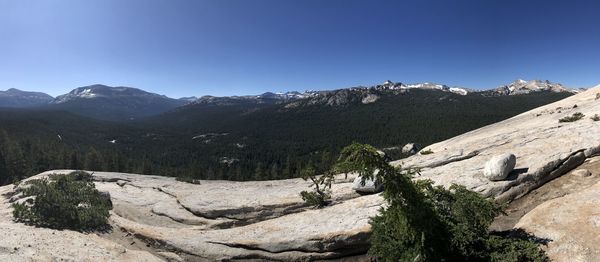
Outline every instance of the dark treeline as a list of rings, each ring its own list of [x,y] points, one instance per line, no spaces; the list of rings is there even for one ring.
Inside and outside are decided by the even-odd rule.
[[[150,166],[143,161],[138,161],[127,157],[122,153],[115,150],[111,150],[99,151],[92,147],[83,152],[62,142],[58,139],[54,140],[30,139],[20,140],[11,136],[4,130],[0,129],[0,184],[6,184],[18,181],[22,179],[45,171],[57,169],[74,169],[79,170],[83,169],[87,170],[125,172],[137,172],[142,173],[148,170]]]
[[[282,105],[237,105],[202,108],[185,108],[144,122],[126,123],[104,122],[60,112],[17,111],[0,109],[0,183],[5,184],[52,169],[82,169],[94,171],[109,171],[171,176],[194,179],[265,180],[297,177],[299,170],[310,164],[325,170],[333,163],[341,148],[353,142],[371,144],[379,148],[398,147],[410,142],[428,145],[510,117],[539,106],[561,99],[569,95],[560,93],[540,93],[516,96],[486,97],[475,95],[462,96],[449,93],[418,90],[405,95],[381,95],[381,99],[372,105],[358,103],[335,107],[320,105],[286,108]],[[392,158],[400,158],[399,150],[390,150]]]

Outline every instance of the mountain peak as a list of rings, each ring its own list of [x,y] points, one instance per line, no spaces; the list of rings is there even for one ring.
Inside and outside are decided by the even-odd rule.
[[[53,108],[69,111],[82,115],[104,120],[113,120],[122,121],[159,114],[174,109],[187,103],[185,100],[175,99],[169,98],[163,95],[152,93],[136,88],[119,86],[115,87],[99,84],[95,84],[76,88],[64,95],[59,96],[50,103]]]
[[[15,88],[11,88],[5,91],[0,91],[0,107],[14,107],[18,108],[23,107],[28,107],[44,105],[48,103],[54,98],[47,94],[39,92],[33,92],[23,91]]]
[[[495,91],[501,94],[510,95],[521,94],[525,94],[533,92],[545,91],[554,92],[565,92],[576,93],[576,90],[569,89],[561,85],[563,84],[550,82],[549,80],[528,80],[518,79],[512,83],[498,88]]]
[[[140,89],[129,87],[125,87],[121,86],[115,87],[99,84],[95,84],[93,85],[85,86],[76,88],[64,95],[58,97],[52,102],[55,104],[65,103],[66,102],[79,99],[87,99],[103,97],[107,98],[124,97],[162,97],[167,98],[164,96],[148,92]]]

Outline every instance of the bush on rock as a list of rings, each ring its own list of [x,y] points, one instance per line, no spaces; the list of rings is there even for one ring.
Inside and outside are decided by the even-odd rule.
[[[48,178],[31,180],[26,182],[22,190],[23,198],[28,199],[21,203],[18,202],[13,204],[13,216],[16,221],[38,226],[56,229],[68,229],[82,231],[90,231],[103,229],[107,227],[107,221],[112,204],[109,196],[105,193],[99,192],[95,187],[90,174],[78,171],[65,175],[52,175]]]

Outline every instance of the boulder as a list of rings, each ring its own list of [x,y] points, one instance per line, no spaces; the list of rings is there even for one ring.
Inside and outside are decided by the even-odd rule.
[[[413,155],[417,153],[417,152],[421,150],[421,146],[419,144],[413,143],[407,143],[402,149],[402,153],[404,154],[408,154]]]
[[[122,180],[118,180],[116,183],[117,185],[122,187],[126,185],[127,183],[127,181]]]
[[[377,153],[383,157],[386,162],[388,162],[392,161],[391,157],[386,153],[382,150],[377,150]]]
[[[382,191],[383,187],[382,183],[374,178],[372,179],[366,179],[363,185],[362,177],[359,176],[354,179],[352,189],[359,193],[378,193]]]
[[[516,164],[516,159],[515,155],[508,153],[504,154],[493,156],[485,165],[484,170],[484,176],[491,181],[497,181],[504,180],[514,168]]]
[[[110,192],[106,191],[99,191],[99,194],[101,198],[102,199],[109,203],[111,208],[113,207],[113,204],[111,198]]]

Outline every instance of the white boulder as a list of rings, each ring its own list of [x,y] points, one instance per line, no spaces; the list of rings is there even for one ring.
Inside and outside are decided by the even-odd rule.
[[[352,189],[359,193],[378,193],[382,191],[383,190],[383,186],[381,182],[375,178],[369,179],[365,179],[364,184],[362,183],[363,181],[362,177],[359,176],[354,179]]]
[[[407,143],[402,149],[402,153],[404,154],[408,154],[413,155],[417,153],[417,152],[421,150],[421,146],[419,144],[413,143]]]
[[[492,181],[497,181],[504,180],[514,168],[516,164],[516,159],[515,155],[508,153],[504,154],[493,156],[485,165],[484,170],[484,176]]]

